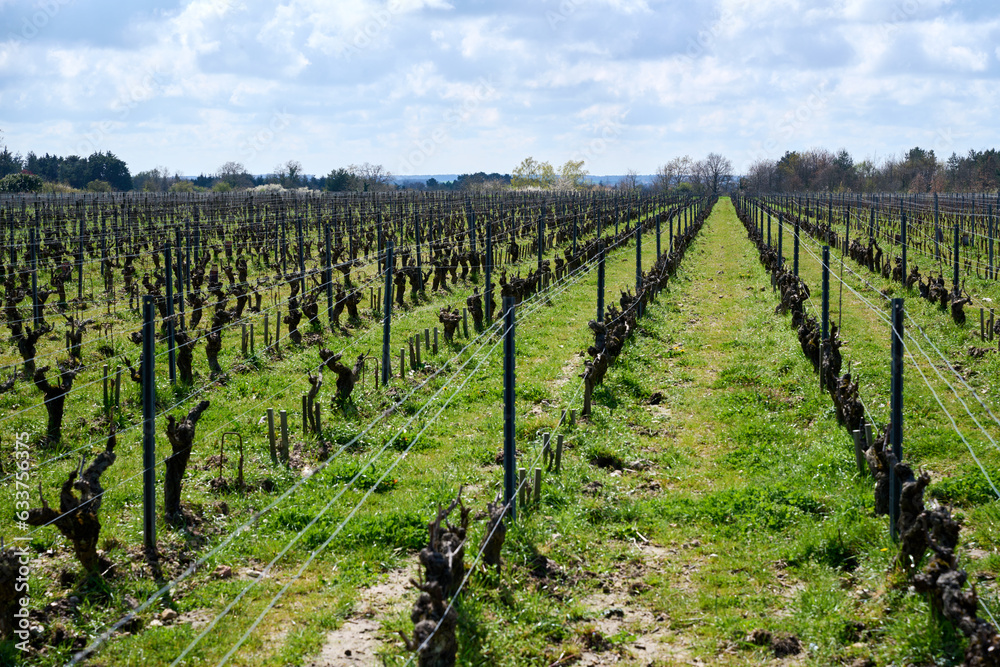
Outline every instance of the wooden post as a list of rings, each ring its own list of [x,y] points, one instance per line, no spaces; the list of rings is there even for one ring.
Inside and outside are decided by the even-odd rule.
[[[269,442],[269,451],[272,462],[276,464],[278,460],[277,455],[277,448],[274,415],[274,408],[267,408],[267,418]]]
[[[526,485],[527,471],[524,467],[518,469],[518,505],[523,509],[526,505],[526,501],[527,493]]]
[[[307,395],[302,395],[302,407],[303,429],[303,436],[310,431],[310,414],[311,412]]]
[[[561,468],[561,461],[564,444],[564,434],[558,434],[557,438],[557,442],[555,452],[555,472],[558,474]]]
[[[249,325],[250,355],[255,355],[254,329],[254,324],[251,322]]]
[[[120,366],[116,366],[115,376],[114,391],[114,404],[116,408],[121,406],[120,405],[121,374],[122,370]]]
[[[463,330],[464,336],[467,340],[469,338],[468,317],[467,308],[463,307],[462,311],[463,325]]]
[[[281,462],[287,466],[289,462],[289,438],[287,412],[286,410],[280,410],[279,414],[281,437],[281,445],[280,454]]]
[[[437,327],[434,327],[433,332],[433,355],[437,355],[438,351],[439,337],[439,331]]]
[[[400,348],[400,378],[403,379],[406,377],[406,352],[405,348]]]
[[[541,482],[542,472],[541,468],[537,467],[534,470],[533,502],[536,507],[540,505],[540,498]]]
[[[865,476],[866,468],[866,461],[862,447],[862,434],[860,430],[856,430],[852,432],[857,469],[860,476]]]

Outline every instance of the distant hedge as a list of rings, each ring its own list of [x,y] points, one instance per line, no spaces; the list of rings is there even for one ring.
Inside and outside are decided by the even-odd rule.
[[[0,193],[10,193],[37,192],[41,190],[43,185],[43,179],[36,175],[24,173],[18,173],[9,175],[0,179]]]

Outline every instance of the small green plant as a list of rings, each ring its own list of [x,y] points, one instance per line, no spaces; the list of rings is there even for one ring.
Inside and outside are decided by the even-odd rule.
[[[941,502],[962,505],[982,504],[997,499],[996,494],[989,482],[978,469],[959,476],[945,479],[931,485],[928,490],[929,496]],[[994,472],[991,476],[996,479],[998,475]]]

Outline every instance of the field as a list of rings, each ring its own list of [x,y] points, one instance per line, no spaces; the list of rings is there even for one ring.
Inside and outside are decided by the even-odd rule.
[[[9,236],[4,306],[10,337],[0,353],[4,376],[14,378],[0,398],[0,506],[4,538],[30,554],[30,654],[4,643],[4,660],[34,664],[156,665],[417,664],[399,634],[412,637],[418,561],[436,513],[460,495],[469,525],[452,513],[464,558],[432,624],[439,639],[454,625],[459,665],[686,664],[961,664],[970,642],[928,594],[915,592],[885,518],[876,513],[876,486],[808,356],[763,259],[774,258],[780,224],[785,264],[791,264],[796,220],[801,226],[798,274],[811,291],[804,311],[819,319],[822,272],[820,238],[830,241],[830,317],[873,435],[885,434],[891,407],[889,296],[906,298],[902,461],[929,474],[928,511],[944,503],[961,529],[955,557],[977,591],[980,620],[997,610],[998,539],[997,351],[987,325],[996,289],[989,254],[993,227],[967,226],[975,261],[958,266],[970,298],[967,321],[958,324],[951,295],[945,310],[879,267],[865,265],[840,243],[852,214],[844,206],[836,220],[815,202],[800,213],[789,201],[638,196],[383,196],[252,201],[235,196],[185,199],[4,202],[2,231]],[[112,424],[117,429],[114,461],[100,478],[100,500],[27,526],[18,524],[24,490],[31,508],[40,508],[39,489],[55,510],[66,477],[104,450]],[[483,563],[491,503],[504,501],[504,430],[512,424],[525,500],[506,521],[499,567]],[[155,464],[143,461],[143,385],[139,363],[142,295],[155,299]],[[504,324],[501,295],[516,299],[516,400],[513,422],[504,415]],[[59,517],[96,517],[101,525],[90,568],[57,527]],[[40,385],[56,383],[58,361],[72,381],[57,434]],[[594,340],[601,248],[609,328],[628,322],[624,335]],[[166,439],[168,415],[180,421],[204,399],[205,409],[184,449]],[[145,550],[143,476],[155,472],[156,551]],[[386,264],[394,267],[388,383],[382,383]],[[23,342],[36,329],[31,278],[48,298],[41,311],[50,325],[28,356]],[[164,507],[165,471],[182,460],[180,506],[172,513]],[[288,455],[269,438],[268,409],[288,412]],[[476,321],[488,263],[493,274],[494,316]],[[909,257],[924,266],[931,209],[924,205],[919,240]],[[179,331],[195,339],[191,377],[183,378]],[[65,335],[89,318],[76,359]],[[886,217],[879,228],[886,249],[902,229]],[[173,252],[173,311],[165,282],[166,252]],[[169,379],[170,329],[174,325],[178,379]],[[431,333],[458,321],[452,342]],[[343,355],[343,366],[324,362],[324,348]],[[26,476],[17,474],[20,450],[29,451]],[[352,298],[358,312],[329,317]],[[337,378],[357,384],[341,398]],[[199,301],[204,307],[200,328],[191,321]],[[216,368],[204,350],[220,345]],[[605,368],[598,352],[616,344]],[[116,406],[115,367],[123,367]],[[559,469],[549,460],[561,440]],[[125,265],[136,268],[126,291]]]

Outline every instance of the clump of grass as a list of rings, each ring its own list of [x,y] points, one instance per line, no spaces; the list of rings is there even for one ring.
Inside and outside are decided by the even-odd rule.
[[[929,496],[941,502],[966,506],[980,504],[996,500],[997,496],[989,482],[978,468],[958,476],[949,478],[933,483],[928,490]],[[994,471],[991,475],[995,480],[1000,473]]]
[[[781,530],[790,526],[807,514],[820,514],[824,509],[823,504],[807,493],[781,484],[770,486],[733,488],[709,493],[699,504],[699,513],[703,518],[715,523],[739,528],[748,532],[761,529],[772,530]]]

